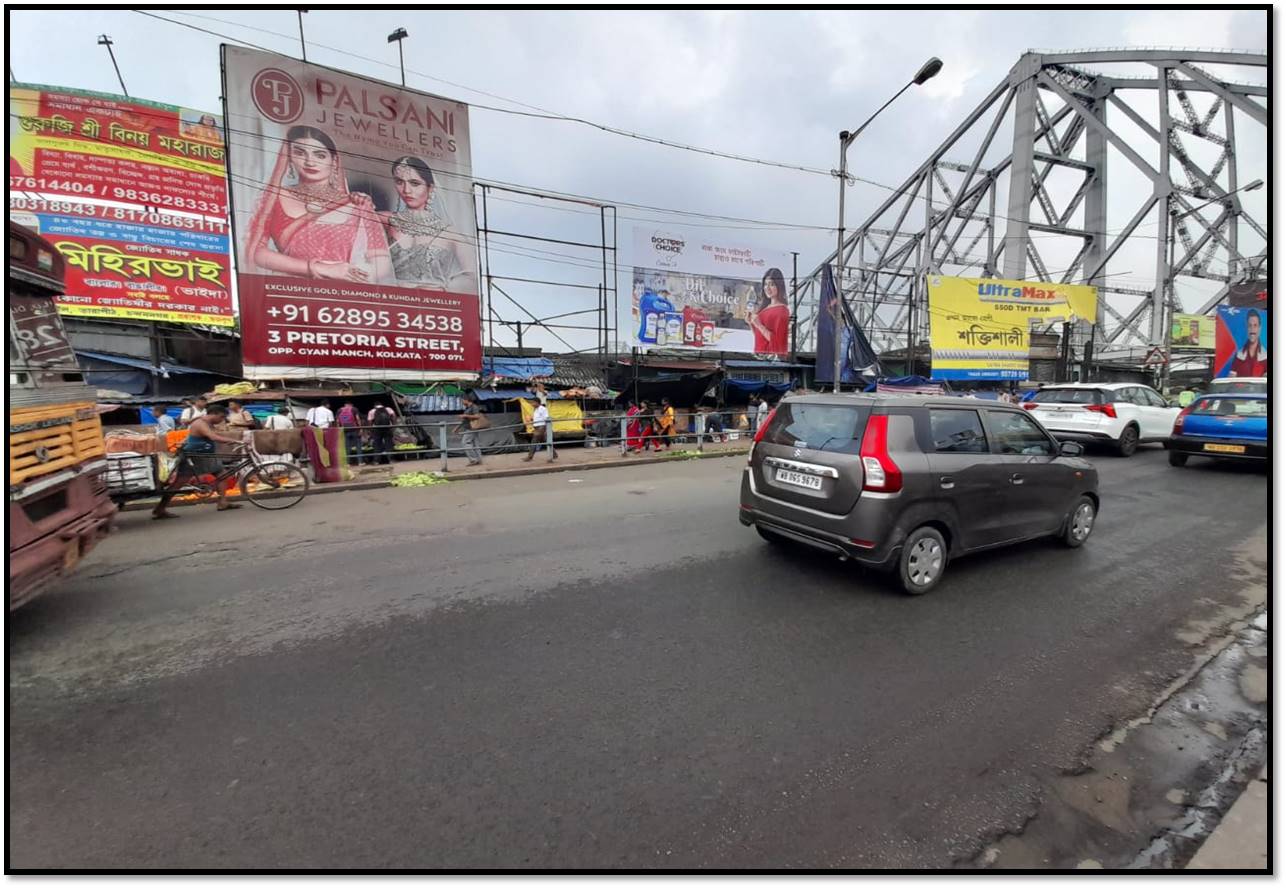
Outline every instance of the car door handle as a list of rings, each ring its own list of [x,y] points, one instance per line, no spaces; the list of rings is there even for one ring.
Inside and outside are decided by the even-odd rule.
[[[953,489],[955,485],[951,476],[942,476],[940,479],[940,485],[942,489]]]
[[[1024,477],[1020,474],[1014,474],[1010,476],[1010,483],[1016,485],[1020,485],[1024,483]]]

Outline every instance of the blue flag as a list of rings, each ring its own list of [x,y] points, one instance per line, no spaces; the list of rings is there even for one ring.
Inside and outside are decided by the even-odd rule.
[[[831,268],[829,264],[823,268],[823,273],[816,333],[816,368],[814,378],[816,382],[834,382],[834,325],[842,312],[841,347],[841,382],[852,384],[879,377],[881,370],[878,359],[870,343],[859,327],[848,304],[838,299]]]

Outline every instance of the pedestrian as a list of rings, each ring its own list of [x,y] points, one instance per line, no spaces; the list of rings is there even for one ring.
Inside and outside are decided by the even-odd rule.
[[[542,402],[538,402],[533,412],[532,425],[533,430],[531,448],[523,461],[531,461],[536,453],[548,442],[548,447],[550,454],[549,461],[553,463],[558,457],[552,439],[552,428],[548,406]]]
[[[276,409],[275,413],[271,415],[265,420],[264,425],[265,429],[269,430],[278,431],[289,430],[295,428],[294,422],[290,414],[290,408],[285,405],[281,405]]]
[[[768,403],[767,398],[759,398],[756,410],[756,421],[755,426],[756,432],[766,424],[770,410]]]
[[[174,418],[168,415],[164,406],[156,405],[151,408],[151,412],[156,420],[157,430],[157,434],[163,436],[176,429],[177,426]]]
[[[256,427],[257,422],[251,413],[245,409],[241,402],[231,399],[227,404],[227,425],[237,431],[252,430]]]
[[[199,417],[206,415],[208,406],[207,400],[204,396],[200,396],[189,402],[187,407],[182,411],[178,424],[180,428],[187,428]]]
[[[485,427],[486,420],[482,415],[477,402],[472,395],[465,395],[462,400],[464,405],[463,413],[459,417],[461,421],[458,431],[462,432],[462,443],[465,450],[469,466],[479,465],[482,461],[482,456],[477,441],[478,429]]]
[[[325,401],[320,404],[308,409],[305,418],[308,425],[321,429],[329,428],[335,421],[335,416],[331,409],[329,401]]]
[[[752,436],[757,432],[759,415],[758,412],[759,396],[751,394],[749,399],[747,411],[748,427]]]
[[[362,420],[359,412],[351,400],[345,400],[336,415],[335,424],[344,430],[345,445],[350,461],[356,465],[361,465],[363,461],[363,447]]]
[[[656,418],[649,402],[643,400],[640,404],[639,423],[639,432],[642,445],[641,450],[646,452],[651,445],[659,452],[661,448],[657,435],[657,427]]]
[[[711,444],[726,439],[724,432],[723,422],[721,414],[712,408],[703,408],[706,414],[705,425],[706,430],[709,435]]]
[[[217,432],[214,427],[226,420],[226,408],[220,404],[209,405],[205,413],[193,420],[188,436],[180,447],[178,456],[160,500],[152,513],[154,519],[165,519],[177,517],[167,511],[167,507],[183,483],[204,475],[218,475],[223,468],[223,461],[216,453],[216,443],[241,444],[242,437]],[[229,504],[226,500],[227,486],[221,483],[217,487],[218,511],[239,508],[237,504]]]
[[[392,410],[377,401],[368,414],[367,419],[373,439],[374,455],[373,460],[378,463],[391,464],[391,458],[394,444],[393,439],[393,425],[396,417]]]
[[[641,424],[638,418],[641,412],[639,405],[631,399],[626,414],[627,419],[626,432],[626,453],[643,450],[644,446],[641,433]]]
[[[666,450],[670,450],[675,430],[675,411],[668,398],[662,398],[662,409],[660,417],[660,434],[664,441]]]

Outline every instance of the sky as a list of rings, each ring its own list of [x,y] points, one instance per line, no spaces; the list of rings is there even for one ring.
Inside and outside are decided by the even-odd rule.
[[[476,177],[617,203],[620,340],[628,340],[631,246],[634,228],[676,231],[798,255],[800,275],[810,272],[834,247],[837,187],[833,177],[719,158],[630,139],[567,121],[526,118],[477,107],[539,108],[681,143],[824,170],[837,167],[837,131],[854,127],[904,85],[930,55],[944,60],[941,74],[900,97],[849,149],[850,172],[886,186],[898,186],[1009,71],[1024,51],[1133,46],[1191,46],[1265,51],[1268,22],[1264,11],[1213,10],[645,11],[330,10],[318,7],[303,16],[308,60],[396,82],[398,54],[386,35],[404,26],[408,86],[471,103],[472,165]],[[235,38],[298,57],[298,22],[294,10],[154,10],[155,14],[224,35],[214,36],[124,9],[12,11],[8,38],[12,79],[117,93],[116,73],[96,37],[109,34],[131,96],[220,111],[219,43]],[[509,240],[492,255],[492,273],[576,283],[598,282],[598,252]],[[569,240],[599,239],[599,217],[580,204],[525,208],[532,198],[509,196],[490,205],[493,225]],[[593,306],[593,292],[514,283],[509,294],[539,316]],[[860,224],[889,192],[860,182],[848,189],[847,229]],[[1123,228],[1145,185],[1115,179],[1108,230]],[[1120,280],[1144,288],[1155,275],[1144,244],[1111,268]],[[1267,142],[1245,147],[1240,180],[1267,175]],[[1192,310],[1205,298],[1206,282],[1183,280],[1179,298]],[[525,343],[565,351],[548,333],[536,332]],[[590,344],[593,334],[563,333],[578,348]],[[498,329],[496,341],[512,345],[513,334]],[[523,319],[521,311],[505,302],[506,317]],[[678,214],[674,211],[732,217],[727,220]],[[1265,205],[1268,190],[1246,197]]]

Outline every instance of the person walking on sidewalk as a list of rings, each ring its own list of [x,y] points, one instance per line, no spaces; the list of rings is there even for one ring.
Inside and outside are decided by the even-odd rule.
[[[482,461],[481,451],[477,443],[477,433],[479,429],[484,427],[485,420],[475,399],[470,395],[463,396],[464,410],[460,417],[461,423],[458,429],[462,434],[462,443],[465,450],[469,466],[479,465]]]
[[[671,403],[668,398],[662,398],[662,409],[659,420],[660,430],[660,434],[664,441],[665,450],[670,450],[675,430],[675,412]]]
[[[375,405],[368,413],[367,420],[373,439],[374,453],[373,462],[388,465],[392,462],[391,457],[394,446],[393,429],[395,416],[391,409],[377,401]]]
[[[331,426],[335,421],[335,416],[330,407],[330,403],[325,401],[318,405],[310,408],[306,411],[306,423],[311,426],[321,429],[325,429]]]
[[[355,465],[361,465],[363,460],[363,450],[360,414],[350,399],[344,402],[341,408],[336,415],[336,424],[344,429],[345,444],[350,461]]]
[[[549,461],[555,461],[558,457],[552,441],[552,428],[549,411],[545,402],[538,402],[534,410],[532,420],[533,431],[531,448],[523,461],[531,461],[547,440],[550,454]]]
[[[626,453],[640,451],[644,449],[639,418],[641,411],[637,403],[630,401],[626,415],[627,419],[626,432]]]
[[[758,399],[756,411],[756,417],[755,428],[757,432],[767,421],[770,410],[767,399],[768,398],[764,397]]]

